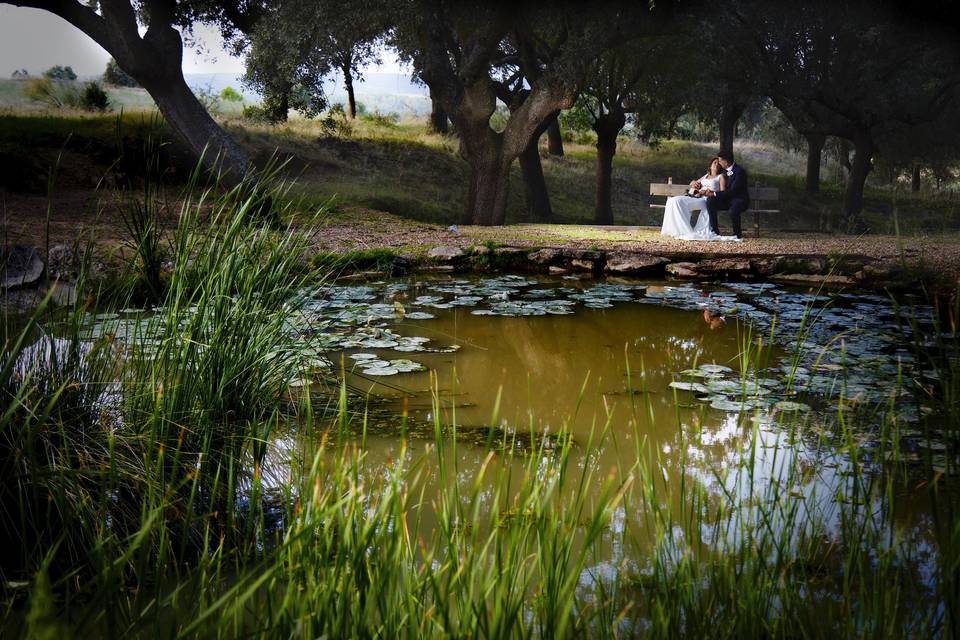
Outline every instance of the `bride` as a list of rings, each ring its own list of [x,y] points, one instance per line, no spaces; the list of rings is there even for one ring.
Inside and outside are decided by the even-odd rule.
[[[726,186],[726,177],[719,163],[719,158],[715,157],[711,160],[707,173],[701,178],[690,183],[690,195],[674,196],[667,199],[661,234],[685,240],[735,240],[736,236],[721,236],[711,232],[706,205],[706,197],[724,190]],[[692,212],[697,210],[700,212],[694,227],[691,223]]]

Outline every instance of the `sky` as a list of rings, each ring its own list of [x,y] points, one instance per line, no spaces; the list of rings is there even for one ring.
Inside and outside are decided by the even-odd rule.
[[[70,65],[82,77],[102,74],[110,55],[79,30],[57,16],[45,11],[0,4],[0,77],[9,77],[15,70],[25,68],[34,76],[55,65]],[[226,53],[216,29],[200,26],[194,32],[202,42],[205,53],[188,48],[184,53],[183,73],[223,73],[235,75],[243,73],[243,61]],[[376,73],[409,73],[388,50],[382,54],[384,65],[367,70]]]

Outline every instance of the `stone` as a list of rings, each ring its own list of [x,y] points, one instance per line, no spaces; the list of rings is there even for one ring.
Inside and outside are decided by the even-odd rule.
[[[472,248],[471,254],[477,256],[485,255],[489,254],[492,250],[487,246],[483,245],[479,245]]]
[[[891,265],[879,263],[877,264],[867,264],[854,274],[854,279],[861,282],[866,281],[885,280],[891,278],[897,269],[897,265]]]
[[[592,261],[595,263],[602,263],[605,258],[605,254],[601,251],[571,248],[567,248],[560,251],[563,257],[570,260]]]
[[[428,251],[428,257],[435,260],[443,262],[447,262],[455,260],[464,256],[465,252],[460,247],[454,246],[439,246],[433,248]]]
[[[779,274],[770,276],[769,280],[775,282],[786,284],[820,286],[818,285],[836,286],[844,286],[854,284],[854,279],[848,276],[838,275],[798,274]]]
[[[759,275],[764,276],[768,276],[778,271],[783,260],[783,256],[776,256],[772,257],[751,259],[752,270]]]
[[[411,258],[407,256],[398,255],[393,257],[390,267],[390,273],[392,277],[398,277],[404,275],[410,271],[414,262]]]
[[[700,262],[695,269],[700,273],[710,275],[724,273],[748,273],[752,271],[752,266],[748,258],[717,258]]]
[[[570,267],[577,270],[588,271],[593,272],[596,268],[596,264],[594,260],[573,258],[575,259],[570,260]]]
[[[558,249],[550,248],[543,248],[529,254],[528,259],[532,262],[542,265],[547,265],[557,261],[561,254],[561,253]]]
[[[455,270],[453,265],[426,265],[424,266],[419,266],[417,269],[418,272],[427,273],[451,273]]]
[[[3,288],[8,289],[33,285],[38,283],[44,271],[45,266],[36,249],[28,245],[15,244],[7,247],[4,253],[3,282]]]
[[[697,270],[697,264],[690,262],[678,262],[666,265],[665,269],[667,274],[675,277],[684,278],[694,278],[701,277]]]
[[[604,269],[607,273],[612,274],[632,275],[648,273],[662,272],[664,265],[670,261],[664,257],[624,252],[615,252],[608,255]]]
[[[59,244],[50,248],[48,256],[47,269],[48,275],[51,280],[74,280],[79,276],[80,268],[80,260],[73,249],[63,244]]]
[[[566,275],[569,271],[565,268],[557,266],[550,266],[548,272],[552,275]]]

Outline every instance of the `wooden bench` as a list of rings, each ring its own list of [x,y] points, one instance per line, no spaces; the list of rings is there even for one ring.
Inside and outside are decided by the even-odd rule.
[[[779,189],[774,187],[749,187],[751,206],[744,214],[753,213],[755,237],[760,238],[760,215],[766,213],[780,213],[779,209],[763,207],[777,206],[779,202]],[[650,183],[650,195],[662,197],[678,196],[687,194],[689,186],[685,184],[661,183]],[[650,204],[651,208],[665,208],[665,204],[655,204]],[[706,215],[706,209],[701,210],[701,215]]]

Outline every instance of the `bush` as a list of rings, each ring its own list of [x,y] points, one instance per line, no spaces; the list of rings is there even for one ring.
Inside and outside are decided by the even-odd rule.
[[[43,76],[51,80],[60,81],[66,81],[71,82],[77,80],[77,75],[74,71],[71,66],[66,66],[56,65],[43,72]]]
[[[219,97],[221,101],[228,102],[243,102],[243,96],[231,86],[226,86],[221,92]]]
[[[242,109],[242,117],[253,122],[264,123],[271,123],[272,121],[270,112],[267,109],[260,105],[245,105]]]
[[[135,88],[141,85],[131,76],[121,69],[115,60],[111,58],[107,65],[102,78],[103,82],[110,85]]]
[[[80,107],[87,110],[104,111],[109,110],[110,104],[110,100],[108,95],[101,85],[96,82],[89,82],[84,84],[83,89],[80,94]]]
[[[213,91],[212,86],[209,84],[203,87],[190,87],[195,96],[202,105],[206,111],[212,115],[220,112],[220,100],[218,95]]]
[[[399,122],[400,118],[399,114],[392,112],[383,115],[379,110],[376,110],[372,113],[366,113],[361,116],[363,119],[380,126],[387,127],[396,127]]]
[[[54,108],[75,107],[80,106],[80,94],[78,90],[72,83],[53,80],[47,77],[28,80],[21,90],[22,94],[31,101],[41,103]]]

